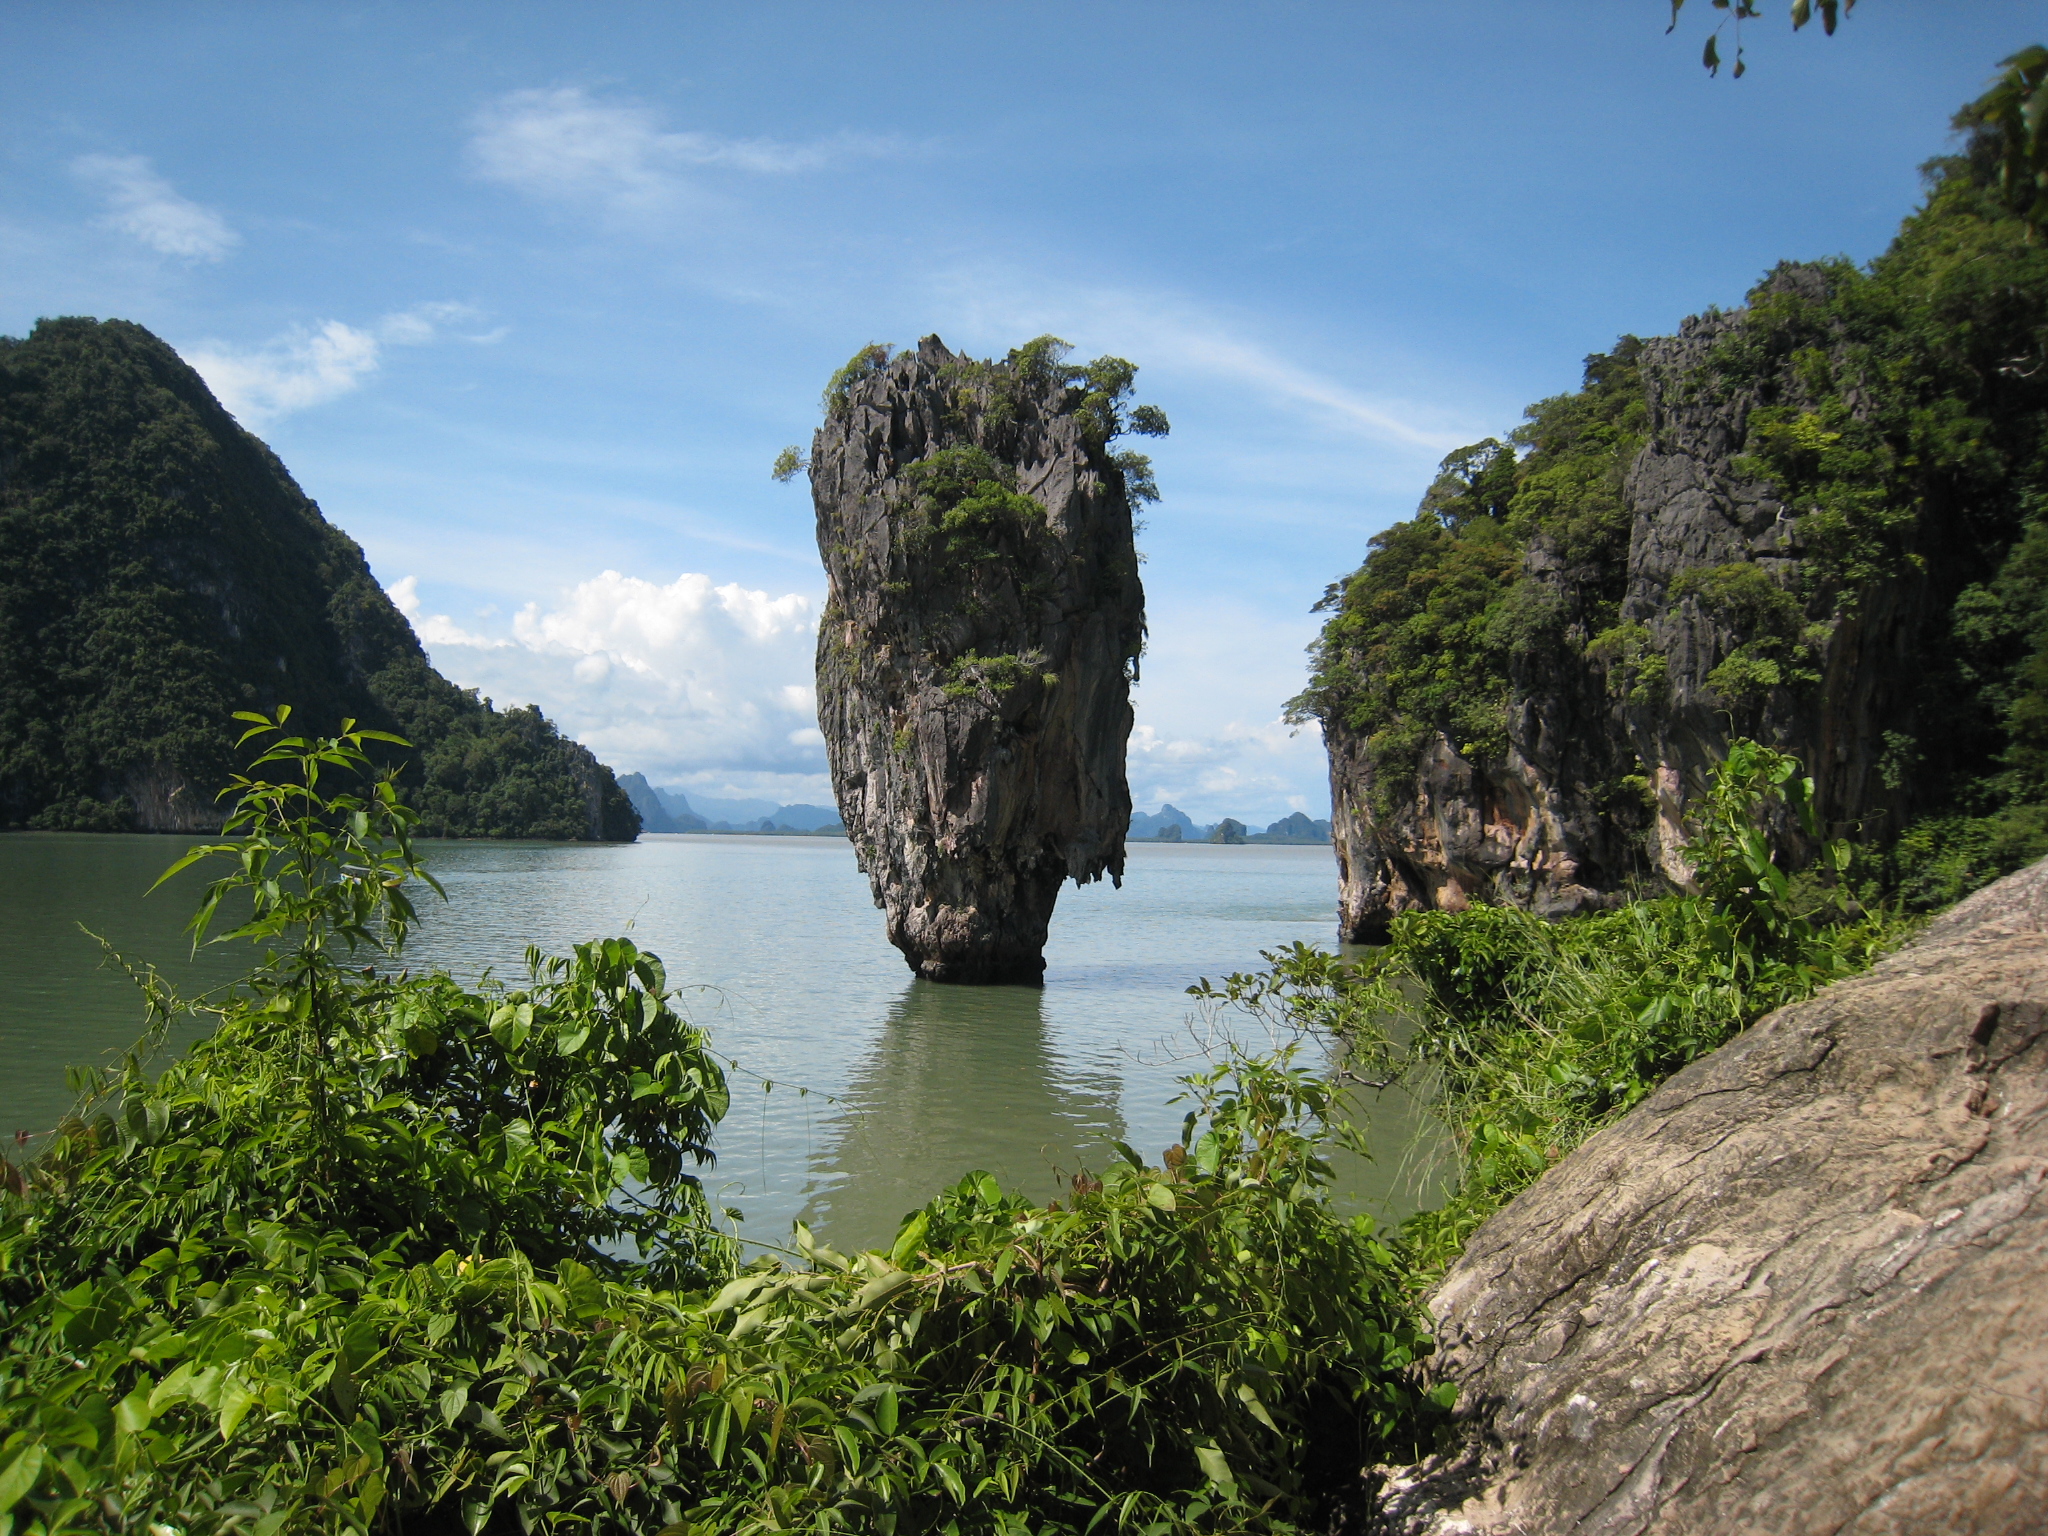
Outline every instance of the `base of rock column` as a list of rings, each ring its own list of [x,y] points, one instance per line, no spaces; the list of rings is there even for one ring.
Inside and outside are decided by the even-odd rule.
[[[1042,987],[1045,964],[1042,955],[1023,954],[1000,956],[980,952],[951,958],[941,956],[922,958],[906,953],[907,964],[922,978],[937,983],[968,985],[1012,985]]]
[[[888,936],[917,975],[934,982],[971,985],[1042,985],[1045,966],[1043,951],[1062,880],[1058,869],[1042,869],[998,879],[984,877],[976,882],[987,899],[975,904],[938,900],[892,912]]]

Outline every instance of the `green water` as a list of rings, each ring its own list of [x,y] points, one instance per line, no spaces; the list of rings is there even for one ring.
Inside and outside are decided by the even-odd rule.
[[[1179,1135],[1175,1077],[1200,1063],[1230,1021],[1201,1017],[1184,989],[1198,978],[1256,966],[1260,949],[1334,939],[1335,865],[1328,848],[1133,845],[1124,886],[1067,887],[1055,917],[1042,989],[937,987],[913,978],[889,944],[848,845],[840,840],[687,836],[648,837],[631,846],[453,843],[425,845],[451,900],[428,911],[408,958],[463,973],[517,974],[528,942],[550,949],[620,931],[658,953],[718,1051],[740,1062],[711,1189],[745,1214],[744,1235],[771,1244],[800,1216],[841,1244],[877,1242],[936,1188],[975,1168],[1045,1199],[1079,1168],[1101,1168],[1121,1139],[1153,1158]],[[119,1050],[138,1032],[142,1010],[126,978],[99,968],[100,947],[77,930],[81,922],[192,991],[231,979],[237,957],[217,949],[191,961],[180,931],[201,881],[193,873],[145,900],[141,893],[189,839],[54,834],[0,835],[0,1134],[48,1129],[70,1103],[62,1068]],[[1392,1091],[1359,1105],[1372,1130],[1376,1161],[1342,1169],[1346,1202],[1391,1219],[1434,1200],[1444,1170],[1441,1137]]]

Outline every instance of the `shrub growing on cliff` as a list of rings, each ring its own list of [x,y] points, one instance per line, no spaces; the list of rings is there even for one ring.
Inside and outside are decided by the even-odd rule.
[[[1620,481],[1647,427],[1633,337],[1622,337],[1611,352],[1586,358],[1583,390],[1534,404],[1508,444],[1490,439],[1448,455],[1415,517],[1373,537],[1365,564],[1326,591],[1316,608],[1331,615],[1311,652],[1310,684],[1288,705],[1291,720],[1321,719],[1363,736],[1382,813],[1403,799],[1425,746],[1440,733],[1468,757],[1495,758],[1506,748],[1508,703],[1517,679],[1551,667],[1618,625],[1629,523]],[[1522,571],[1527,550],[1538,539],[1554,552],[1563,577],[1540,589]]]
[[[1211,1000],[1247,1008],[1346,1042],[1350,1072],[1368,1079],[1404,1078],[1422,1089],[1457,1136],[1463,1158],[1459,1187],[1447,1203],[1404,1224],[1402,1253],[1418,1286],[1443,1270],[1478,1223],[1592,1132],[1632,1108],[1672,1074],[1765,1014],[1868,966],[1903,933],[1896,918],[1858,912],[1832,887],[1801,880],[1789,871],[1773,828],[1815,839],[1812,783],[1788,755],[1739,739],[1695,814],[1689,848],[1698,891],[1550,923],[1519,909],[1476,905],[1462,911],[1411,911],[1395,918],[1388,944],[1357,965],[1304,946],[1267,956],[1271,969],[1196,989]],[[1823,865],[1834,876],[1847,867],[1848,847],[1825,844]]]
[[[1959,153],[1929,165],[1927,197],[1875,261],[1786,264],[1764,276],[1738,315],[1711,317],[1696,353],[1675,342],[1662,351],[1660,404],[1674,439],[1709,420],[1730,432],[1725,515],[1740,524],[1765,495],[1783,510],[1772,528],[1746,527],[1738,561],[1668,572],[1668,552],[1640,562],[1624,620],[1630,532],[1622,479],[1651,426],[1633,339],[1589,361],[1584,389],[1537,404],[1509,447],[1490,441],[1451,455],[1415,518],[1378,535],[1363,566],[1328,591],[1311,681],[1292,711],[1363,739],[1375,816],[1412,801],[1423,752],[1440,738],[1492,773],[1507,751],[1511,718],[1530,722],[1515,744],[1533,761],[1567,741],[1587,807],[1614,802],[1647,743],[1691,708],[1673,739],[1699,739],[1702,713],[1727,717],[1726,733],[1778,737],[1832,704],[1823,690],[1875,683],[1887,692],[1877,786],[1858,741],[1847,772],[1831,767],[1839,818],[1859,817],[1877,890],[1927,906],[2009,871],[2036,847],[2048,783],[2036,762],[2048,711],[2048,583],[2041,531],[2048,488],[2048,245],[2039,238],[2038,160],[2048,55],[2035,48],[2008,60],[1998,85],[1954,120],[1966,136]],[[1603,850],[1596,885],[1617,890],[1648,861]],[[1712,625],[1681,623],[1685,604]]]

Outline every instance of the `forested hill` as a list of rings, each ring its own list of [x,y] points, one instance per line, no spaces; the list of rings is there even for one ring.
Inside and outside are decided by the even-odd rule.
[[[0,338],[0,821],[15,828],[201,830],[219,822],[213,795],[238,765],[231,712],[290,704],[308,729],[331,731],[347,716],[412,742],[401,777],[430,835],[631,840],[640,822],[610,771],[531,708],[499,710],[439,675],[351,539],[327,522],[271,451],[232,419],[196,373],[149,331],[126,321],[43,320],[26,340]]]

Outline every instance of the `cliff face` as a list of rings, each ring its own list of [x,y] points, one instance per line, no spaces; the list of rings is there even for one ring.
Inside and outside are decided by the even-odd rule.
[[[1914,574],[1866,582],[1851,613],[1827,622],[1827,599],[1803,568],[1797,516],[1770,481],[1743,471],[1749,414],[1767,395],[1777,407],[1810,408],[1790,370],[1767,387],[1720,388],[1711,368],[1717,347],[1745,330],[1747,311],[1689,320],[1676,337],[1647,340],[1633,356],[1648,430],[1620,485],[1630,533],[1618,571],[1576,567],[1540,529],[1529,540],[1516,579],[1519,607],[1549,621],[1551,643],[1505,658],[1503,729],[1492,750],[1468,748],[1446,731],[1433,732],[1392,788],[1378,784],[1365,733],[1326,721],[1345,935],[1369,942],[1403,909],[1460,908],[1473,898],[1511,902],[1554,917],[1618,903],[1631,882],[1690,879],[1682,854],[1684,810],[1739,732],[1793,752],[1815,773],[1823,815],[1837,826],[1862,823],[1896,804],[1877,773],[1886,729],[1898,729],[1912,704],[1912,659],[1927,615]],[[1716,671],[1789,623],[1806,647],[1796,679],[1777,644],[1769,668],[1739,679]],[[1598,630],[1587,593],[1620,578],[1619,623]],[[1775,276],[1778,291],[1813,291],[1820,275],[1795,267]]]
[[[819,546],[831,582],[816,653],[819,713],[839,807],[894,943],[922,976],[957,983],[1039,982],[1047,927],[1062,881],[1121,877],[1130,804],[1124,757],[1132,716],[1128,697],[1144,635],[1143,597],[1133,539],[1130,459],[1105,450],[1117,424],[1114,399],[1100,401],[1074,373],[1029,356],[994,365],[956,356],[930,336],[916,350],[884,363],[880,352],[837,382],[810,457]]]
[[[235,423],[195,372],[158,338],[126,321],[44,320],[26,340],[0,339],[0,825],[101,830],[206,831],[221,824],[215,792],[241,763],[231,711],[291,705],[310,730],[333,731],[346,716],[411,740],[403,781],[429,835],[632,839],[639,823],[608,769],[531,709],[499,711],[434,672],[408,623],[377,584],[358,545],[328,522],[267,447]]]
[[[1557,916],[1616,903],[1632,890],[1687,883],[1684,816],[1735,735],[1795,753],[1814,779],[1823,822],[1882,851],[1933,818],[1963,818],[1957,836],[2003,842],[1934,906],[2043,851],[2048,827],[2048,377],[2038,358],[2048,307],[2048,258],[1957,170],[1868,272],[1842,264],[1780,267],[1739,311],[1694,317],[1673,337],[1623,343],[1589,360],[1585,389],[1539,403],[1509,445],[1489,441],[1452,455],[1416,518],[1376,537],[1366,565],[1330,590],[1313,683],[1293,708],[1321,722],[1330,759],[1344,937],[1372,942],[1400,912],[1498,900]]]
[[[1430,1536],[1550,1532],[1663,1533],[2035,1533],[2048,1497],[2048,863],[1981,891],[1875,969],[1774,1015],[1677,1075],[1625,1118],[1592,1137],[1478,1229],[1430,1301],[1440,1348],[1429,1369],[1459,1387],[1460,1448],[1420,1467],[1379,1469],[1378,1533]]]

